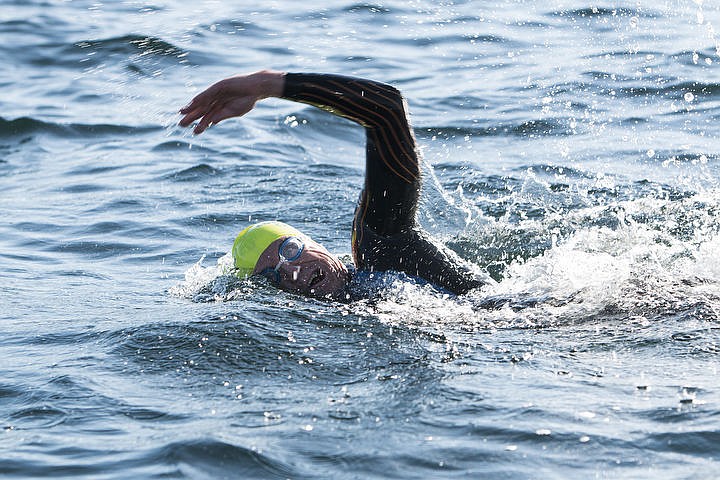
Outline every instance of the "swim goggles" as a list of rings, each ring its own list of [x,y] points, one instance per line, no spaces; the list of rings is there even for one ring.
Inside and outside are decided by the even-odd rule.
[[[298,259],[303,252],[305,247],[304,242],[297,237],[292,236],[285,239],[280,245],[278,251],[279,261],[274,268],[268,267],[259,273],[275,285],[280,285],[280,274],[279,270],[283,264],[291,262]]]

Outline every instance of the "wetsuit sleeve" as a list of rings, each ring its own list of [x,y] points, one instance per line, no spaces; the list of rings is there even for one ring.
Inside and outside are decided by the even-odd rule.
[[[285,79],[283,98],[312,105],[356,122],[365,128],[367,140],[365,184],[356,213],[355,224],[366,226],[378,235],[389,236],[408,230],[414,226],[421,185],[421,177],[415,139],[408,120],[406,104],[400,92],[392,86],[368,80],[337,75],[321,74],[287,73]]]

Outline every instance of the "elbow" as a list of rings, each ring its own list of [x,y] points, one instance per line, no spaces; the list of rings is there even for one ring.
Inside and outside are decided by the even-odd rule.
[[[389,87],[392,94],[388,96],[387,102],[386,106],[388,110],[394,114],[403,116],[407,116],[407,103],[405,99],[400,90],[394,87]]]

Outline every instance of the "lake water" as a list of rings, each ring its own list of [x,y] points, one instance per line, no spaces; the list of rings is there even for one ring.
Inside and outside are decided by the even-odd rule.
[[[540,478],[715,478],[720,468],[720,143],[720,7],[713,2],[675,0],[598,2],[555,0],[336,2],[239,2],[3,0],[0,10],[0,104],[0,476],[11,478]],[[467,259],[490,271],[498,283],[455,299],[391,276],[380,297],[342,304],[299,297],[222,273],[235,233],[255,220],[280,219],[309,232],[336,254],[348,256],[352,214],[363,178],[363,132],[351,123],[303,105],[270,99],[245,118],[224,123],[197,137],[177,127],[177,110],[202,89],[224,76],[264,68],[359,75],[394,84],[405,93],[426,165],[420,223]]]

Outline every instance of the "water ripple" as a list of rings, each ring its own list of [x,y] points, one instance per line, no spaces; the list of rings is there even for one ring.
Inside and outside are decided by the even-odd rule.
[[[548,15],[560,17],[587,18],[620,17],[630,17],[657,18],[660,14],[649,9],[632,8],[624,7],[615,8],[595,7],[589,7],[576,9],[553,11]]]
[[[189,182],[202,180],[208,177],[223,175],[224,171],[206,164],[199,164],[171,174],[166,175],[164,179],[180,182]]]
[[[717,357],[720,352],[720,224],[717,51],[718,10],[711,2],[643,1],[616,7],[581,1],[409,2],[194,2],[190,10],[176,2],[7,1],[0,22],[0,57],[7,58],[0,85],[6,93],[0,123],[0,255],[2,460],[0,477],[279,478],[591,477],[595,474],[640,477],[655,469],[670,478],[711,477],[717,469]],[[263,67],[360,75],[397,84],[406,94],[420,147],[426,150],[419,221],[440,240],[502,281],[457,298],[388,273],[379,291],[345,304],[309,299],[231,275],[233,234],[253,221],[281,218],[313,234],[347,262],[353,211],[363,183],[364,131],[313,107],[273,100],[198,137],[170,125],[186,100],[222,76]]]
[[[191,440],[170,443],[151,452],[146,452],[141,459],[136,460],[146,464],[159,465],[180,465],[181,470],[186,471],[188,475],[219,478],[226,476],[228,471],[232,471],[234,475],[244,478],[275,478],[282,479],[296,477],[298,472],[290,465],[266,453],[262,453],[256,448],[242,446],[211,439]]]
[[[142,127],[106,124],[66,124],[44,121],[29,117],[22,117],[10,120],[0,117],[0,138],[8,138],[33,134],[47,134],[64,138],[71,137],[82,137],[121,136],[141,134],[162,130],[162,127],[156,126],[140,126]]]
[[[542,118],[544,119],[530,120],[521,122],[514,124],[497,124],[485,126],[460,126],[424,127],[420,129],[416,129],[417,134],[423,138],[439,137],[445,139],[469,136],[486,137],[491,137],[498,136],[505,137],[510,136],[517,137],[540,136],[566,136],[574,134],[569,126],[569,120],[564,119]]]

